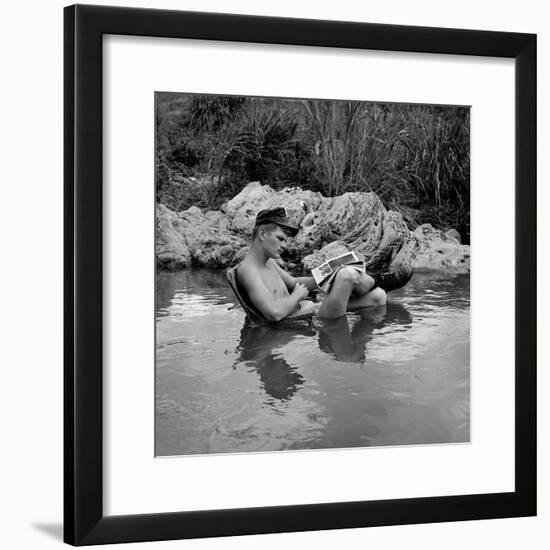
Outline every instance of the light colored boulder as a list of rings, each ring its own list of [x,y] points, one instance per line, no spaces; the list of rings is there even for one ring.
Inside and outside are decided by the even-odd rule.
[[[455,229],[450,229],[444,233],[446,235],[451,238],[454,238],[460,244],[461,244],[461,240],[460,233]]]
[[[413,231],[394,259],[395,263],[411,264],[416,271],[431,270],[461,272],[466,273],[470,271],[470,246],[462,245],[453,237],[448,235],[442,231],[434,228],[429,224],[423,224]]]
[[[168,269],[179,269],[187,267],[191,264],[191,255],[184,234],[186,224],[181,220],[177,214],[162,204],[156,204],[156,220],[155,243],[156,259],[157,267]]]
[[[226,267],[240,262],[247,252],[257,212],[266,208],[284,207],[291,223],[301,228],[298,235],[289,241],[289,265],[296,265],[308,270],[328,259],[352,249],[362,256],[369,270],[385,270],[400,264],[411,264],[416,270],[429,270],[469,272],[469,246],[461,245],[458,233],[454,230],[443,232],[426,223],[411,233],[400,213],[386,210],[379,198],[373,193],[355,192],[327,199],[320,194],[295,188],[288,188],[277,191],[253,181],[218,211],[202,211],[194,206],[178,214],[161,205],[157,205],[157,232],[156,239],[157,263],[161,268],[178,269],[193,265],[213,267]]]
[[[251,182],[243,188],[241,192],[221,207],[221,211],[225,213],[230,221],[230,229],[248,238],[251,237],[256,215],[260,210],[281,207],[285,208],[289,221],[298,227],[306,214],[317,209],[324,199],[321,194],[297,188],[286,188],[278,192],[266,185],[262,185],[258,182]]]
[[[178,214],[162,205],[157,205],[157,236],[156,240],[157,266],[167,269],[178,269],[194,265],[208,267],[225,267],[235,264],[234,259],[238,252],[247,244],[245,240],[229,229],[229,221],[226,215],[218,211],[208,211],[204,213],[197,207],[192,207]]]
[[[185,236],[191,255],[193,265],[208,267],[225,267],[233,265],[235,255],[247,244],[244,239],[230,230],[229,221],[226,215],[218,211],[208,211],[198,218],[194,213],[190,216],[188,211],[183,211],[180,216],[188,216],[189,224],[185,231]]]
[[[397,212],[387,211],[375,193],[356,193],[347,193],[333,199],[326,199],[319,210],[308,215],[302,222],[302,229],[296,240],[305,254],[314,253],[313,258],[325,256],[325,246],[329,244],[328,250],[333,250],[335,240],[349,249],[354,250],[364,257],[368,268],[373,269],[384,268],[391,264],[396,254],[408,237],[409,231],[401,215]],[[308,255],[307,265],[311,264],[312,260]],[[316,256],[314,252],[323,250],[321,254]]]

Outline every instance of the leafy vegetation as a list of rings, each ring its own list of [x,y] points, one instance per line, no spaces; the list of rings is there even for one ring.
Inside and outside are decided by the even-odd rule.
[[[387,207],[401,212],[411,227],[428,222],[441,229],[457,228],[464,242],[469,242],[470,148],[469,125],[469,109],[465,107],[371,103],[352,101],[304,100],[156,93],[156,180],[158,200],[177,211],[193,205],[213,209],[236,194],[250,181],[260,181],[277,189],[287,186],[296,186],[322,192],[325,196],[336,196],[348,191],[374,191]]]

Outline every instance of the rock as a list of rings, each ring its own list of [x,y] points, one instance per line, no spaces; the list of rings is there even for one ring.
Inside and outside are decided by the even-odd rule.
[[[337,240],[342,240],[346,242],[353,241],[360,237],[364,237],[366,241],[378,241],[380,237],[383,205],[374,193],[346,193],[334,198],[324,198],[318,209],[307,216],[302,223],[302,230],[297,236],[296,240],[300,248],[307,252],[313,251],[328,243]]]
[[[157,205],[157,263],[160,267],[176,269],[194,265],[213,267],[223,267],[234,265],[243,259],[247,251],[256,215],[260,209],[284,206],[291,222],[301,228],[295,239],[289,241],[288,262],[308,270],[328,259],[352,249],[364,258],[369,270],[384,270],[396,265],[410,263],[416,270],[469,271],[469,247],[460,244],[460,237],[454,229],[445,233],[426,223],[411,233],[400,212],[386,210],[379,198],[373,193],[355,192],[327,199],[319,193],[292,188],[277,191],[253,181],[218,211],[202,211],[194,206],[178,214],[161,205]]]
[[[192,207],[178,214],[162,205],[157,205],[157,266],[167,269],[177,269],[194,265],[208,267],[224,267],[232,265],[242,259],[243,255],[239,253],[248,243],[229,229],[229,221],[226,215],[217,211],[210,211],[203,213],[198,207]]]
[[[177,214],[162,204],[156,204],[156,220],[155,243],[156,257],[157,267],[168,269],[180,269],[189,266],[191,262],[191,255],[184,236],[185,226]]]
[[[233,265],[236,254],[247,244],[245,240],[231,231],[229,227],[229,220],[226,215],[218,211],[209,211],[198,216],[196,212],[190,213],[189,210],[181,213],[181,217],[187,217],[189,222],[185,232],[185,236],[191,255],[193,265],[208,267],[225,267]]]
[[[450,229],[444,233],[446,235],[451,238],[453,238],[460,244],[461,244],[461,240],[460,233],[455,229]]]
[[[395,264],[410,263],[417,271],[430,270],[461,272],[466,273],[470,271],[470,246],[459,244],[454,237],[448,235],[442,231],[435,229],[429,224],[423,224],[411,233],[408,239],[394,259]]]
[[[409,231],[401,215],[395,212],[387,212],[376,194],[356,192],[325,200],[317,211],[307,215],[302,222],[302,229],[295,240],[306,254],[317,250],[326,244],[340,241],[363,256],[369,268],[379,268],[389,265],[408,236]]]
[[[350,247],[362,254],[365,258],[367,268],[375,270],[385,269],[393,263],[396,256],[403,245],[409,237],[410,232],[400,213],[392,211],[385,211],[385,208],[382,215],[381,230],[378,242],[374,239],[365,239],[365,237],[358,237],[355,241],[351,241],[348,236],[343,238],[350,243]]]
[[[242,235],[247,238],[251,237],[257,213],[263,209],[274,208],[282,206],[286,209],[287,216],[292,224],[299,226],[307,213],[317,209],[324,199],[320,193],[305,191],[299,188],[286,188],[278,192],[266,185],[262,185],[258,182],[251,182],[236,196],[221,207],[222,212],[226,213],[230,221],[231,230]]]

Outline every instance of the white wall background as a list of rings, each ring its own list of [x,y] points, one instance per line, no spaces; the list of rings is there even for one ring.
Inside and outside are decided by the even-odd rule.
[[[5,6],[2,13],[1,114],[1,165],[2,212],[0,222],[4,262],[1,273],[2,337],[1,358],[3,391],[0,406],[2,425],[2,449],[0,460],[1,545],[7,549],[60,547],[61,543],[62,495],[62,34],[62,2],[51,0],[39,2],[33,0]],[[549,204],[550,192],[542,183],[549,180],[550,172],[543,155],[549,145],[550,106],[541,99],[548,96],[550,71],[550,19],[546,15],[543,2],[531,0],[520,2],[482,2],[475,0],[447,3],[426,0],[382,2],[343,0],[332,2],[281,0],[257,3],[250,0],[106,1],[89,3],[301,17],[538,33],[539,43],[539,213]],[[139,548],[268,548],[315,546],[322,548],[408,547],[427,549],[477,547],[484,545],[506,549],[521,547],[546,549],[550,535],[550,492],[548,432],[549,402],[543,397],[550,378],[543,368],[548,362],[550,352],[546,337],[550,326],[544,307],[550,305],[548,286],[539,285],[539,517],[531,518],[424,525],[140,544]],[[539,218],[539,281],[548,280],[550,273],[548,244],[550,222]]]

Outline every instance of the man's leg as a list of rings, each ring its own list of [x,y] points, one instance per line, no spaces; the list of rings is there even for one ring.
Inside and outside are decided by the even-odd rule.
[[[368,307],[374,305],[381,305],[385,303],[385,292],[381,289],[376,289],[371,292],[375,284],[374,279],[369,275],[362,273],[355,269],[350,267],[344,267],[338,272],[328,295],[324,298],[318,313],[319,317],[334,318],[341,317],[349,308],[353,309],[361,307]]]
[[[352,310],[366,307],[381,306],[386,304],[387,300],[387,294],[382,288],[378,287],[367,293],[358,297],[351,296],[349,300],[347,310]]]

